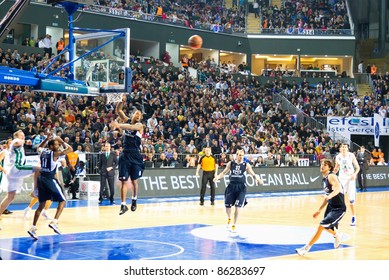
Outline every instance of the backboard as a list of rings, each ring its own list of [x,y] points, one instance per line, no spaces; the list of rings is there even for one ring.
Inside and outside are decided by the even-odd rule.
[[[75,79],[84,81],[90,85],[102,88],[114,86],[124,89],[125,73],[125,69],[130,67],[130,56],[129,52],[130,48],[130,29],[128,28],[109,31],[105,31],[90,33],[86,33],[82,34],[75,29],[74,33],[75,41],[74,45],[75,55],[76,58],[83,57],[74,63]],[[91,54],[85,55],[88,51]],[[124,36],[118,36],[124,33]]]
[[[111,96],[110,100],[118,100],[119,94],[130,91],[132,76],[129,66],[130,58],[130,29],[128,28],[113,30],[106,30],[86,28],[74,28],[72,25],[74,12],[83,5],[92,3],[92,0],[74,1],[50,1],[50,3],[60,5],[64,7],[68,14],[69,22],[69,36],[72,43],[66,47],[62,52],[49,61],[43,66],[46,68],[39,72],[34,69],[31,71],[27,71],[0,66],[0,82],[7,84],[26,85],[31,86],[32,91],[41,91],[71,94],[92,95],[106,94]],[[0,23],[1,37],[7,29],[21,12],[24,10],[27,0],[17,0],[7,15]],[[59,67],[52,70],[51,66],[56,62],[59,57],[64,54],[68,56],[69,62],[63,64]],[[62,75],[58,75],[59,71],[68,67],[70,69],[69,73]]]

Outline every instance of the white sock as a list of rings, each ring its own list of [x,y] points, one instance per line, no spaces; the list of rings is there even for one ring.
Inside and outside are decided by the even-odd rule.
[[[126,202],[121,202],[121,205],[126,205]]]
[[[137,200],[137,196],[131,198],[134,200]]]
[[[58,223],[58,219],[53,219],[53,223]]]

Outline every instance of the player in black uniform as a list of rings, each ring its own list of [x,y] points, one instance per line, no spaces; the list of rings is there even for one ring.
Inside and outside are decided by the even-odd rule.
[[[125,115],[122,109],[124,101],[117,103],[116,112],[120,118],[125,123],[119,123],[115,121],[111,122],[111,127],[114,129],[118,128],[123,130],[123,150],[119,157],[118,165],[119,169],[119,177],[121,193],[121,206],[119,214],[120,216],[129,210],[126,204],[127,188],[131,186],[132,188],[132,196],[131,211],[135,211],[137,208],[138,180],[142,175],[145,168],[144,166],[143,159],[140,152],[141,146],[141,139],[143,130],[143,126],[141,120],[143,116],[141,111],[137,110],[133,113],[131,119]]]
[[[334,236],[334,247],[335,249],[339,247],[341,243],[341,234],[338,230],[338,224],[346,212],[346,205],[344,199],[344,195],[343,188],[337,176],[333,172],[335,165],[333,161],[329,159],[323,159],[321,162],[320,170],[323,176],[322,187],[325,193],[323,201],[318,211],[312,215],[315,219],[327,205],[327,207],[324,216],[315,234],[309,242],[308,244],[296,250],[297,253],[301,256],[305,255],[319,238],[324,229]]]
[[[221,178],[223,178],[229,171],[230,173],[229,179],[230,181],[225,191],[225,206],[228,219],[227,223],[228,227],[231,225],[231,209],[233,205],[235,208],[233,223],[231,227],[231,231],[235,233],[235,226],[237,222],[239,213],[239,209],[244,206],[245,201],[246,189],[246,178],[245,173],[247,172],[254,176],[258,184],[263,184],[263,183],[259,176],[255,174],[250,164],[245,162],[244,161],[244,151],[239,149],[236,153],[236,158],[228,163],[222,173],[215,176],[214,180],[215,182]]]
[[[58,220],[62,212],[66,202],[65,194],[56,177],[58,158],[73,151],[72,147],[64,142],[59,136],[54,139],[51,139],[48,143],[48,147],[42,151],[40,156],[41,170],[38,179],[38,191],[39,205],[35,213],[32,227],[28,231],[29,235],[36,240],[38,240],[36,225],[41,213],[45,206],[47,200],[59,201],[55,216],[53,220],[48,226],[53,229],[55,233],[60,234],[58,226]],[[63,146],[64,150],[62,151],[59,150],[60,144]]]

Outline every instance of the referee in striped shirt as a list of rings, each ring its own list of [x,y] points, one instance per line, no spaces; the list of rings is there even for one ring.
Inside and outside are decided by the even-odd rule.
[[[209,182],[211,191],[211,205],[214,205],[215,195],[215,184],[213,180],[218,171],[218,167],[217,162],[213,155],[211,155],[211,149],[210,147],[206,147],[204,151],[205,155],[200,158],[197,167],[196,176],[199,176],[200,167],[203,171],[203,174],[201,182],[200,201],[200,205],[203,206],[204,204],[204,198],[206,190],[207,182]]]

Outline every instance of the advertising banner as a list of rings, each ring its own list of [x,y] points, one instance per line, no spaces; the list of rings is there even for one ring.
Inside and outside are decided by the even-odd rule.
[[[257,185],[254,179],[251,175],[247,175],[247,193],[259,193],[321,190],[322,177],[318,167],[301,167],[297,168],[285,167],[273,167],[271,168],[254,168],[255,173],[259,175],[264,182],[264,185]],[[201,176],[197,178],[195,169],[147,169],[139,182],[139,198],[199,196],[201,185]],[[367,174],[367,187],[380,187],[389,186],[389,166],[375,166],[368,169]],[[33,179],[32,176],[25,179],[23,184],[21,193],[16,195],[15,202],[29,202],[31,198],[30,195],[33,189]],[[88,187],[92,186],[92,190],[90,199],[96,199],[97,196],[100,177],[96,175],[89,177],[90,181],[84,181]],[[229,182],[227,175],[216,184],[216,194],[224,194],[225,189]],[[116,181],[115,194],[116,199],[120,197],[120,190]],[[85,187],[80,186],[80,191],[84,191]],[[131,191],[128,191],[128,197],[131,197]],[[208,189],[206,195],[210,195]],[[4,191],[0,195],[4,197]]]
[[[373,167],[369,167],[369,168],[366,173],[366,182],[367,187],[372,187],[389,186],[389,166],[375,166]]]
[[[254,171],[260,176],[264,183],[263,185],[259,186],[251,175],[246,175],[247,193],[290,191],[293,190],[320,189],[321,185],[319,168],[284,168],[278,167],[276,168],[254,168]],[[195,177],[195,169],[176,169],[172,173],[162,169],[157,170],[146,170],[144,175],[139,182],[139,194],[147,197],[162,196],[191,196],[199,194],[201,186],[201,177]],[[229,177],[226,176],[216,183],[216,194],[223,194],[229,182]]]
[[[379,126],[379,131],[378,135],[382,135],[386,136],[389,135],[389,118],[384,118],[377,114],[375,114],[375,118],[373,117],[352,117],[354,116],[346,117],[327,117],[327,131],[332,132],[349,135],[375,135],[375,128]]]
[[[80,183],[79,194],[79,198],[82,200],[98,200],[100,195],[100,181],[81,181]]]

